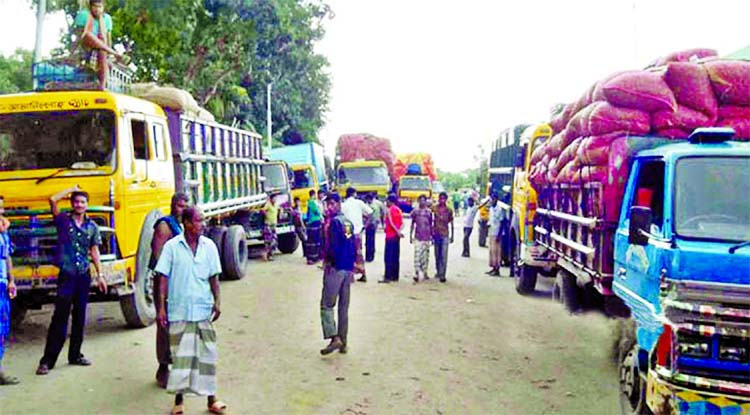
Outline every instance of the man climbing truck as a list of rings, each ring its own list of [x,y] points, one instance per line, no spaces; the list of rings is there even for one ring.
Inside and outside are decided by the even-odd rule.
[[[10,231],[16,247],[12,260],[19,293],[15,306],[17,322],[27,308],[37,308],[52,301],[58,273],[55,261],[55,231],[46,198],[60,189],[78,184],[90,192],[89,214],[100,228],[103,242],[101,249],[102,272],[109,287],[106,294],[92,293],[92,301],[119,300],[127,323],[134,327],[145,327],[155,319],[154,300],[151,294],[152,277],[148,269],[154,221],[169,212],[171,194],[185,190],[205,214],[209,223],[208,232],[221,251],[223,278],[238,279],[245,275],[248,235],[253,229],[252,215],[267,201],[260,178],[263,159],[260,135],[188,116],[178,109],[163,107],[153,102],[107,91],[77,90],[63,92],[38,92],[0,96],[0,180],[11,225]]]

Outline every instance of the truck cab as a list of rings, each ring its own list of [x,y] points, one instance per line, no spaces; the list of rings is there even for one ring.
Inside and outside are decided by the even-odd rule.
[[[300,208],[303,213],[307,213],[307,204],[309,200],[309,194],[310,190],[314,190],[317,194],[321,189],[321,185],[316,172],[312,165],[300,164],[292,165],[291,168],[293,174],[292,189],[292,195],[293,199],[299,199],[301,204]]]
[[[633,323],[629,333],[623,333],[619,352],[621,389],[626,413],[645,413],[646,408],[656,413],[725,414],[746,412],[750,402],[750,234],[750,143],[726,141],[727,136],[715,131],[703,132],[698,129],[688,142],[667,145],[639,153],[634,159],[625,193],[615,237],[615,273],[612,290],[629,307]]]
[[[390,188],[390,179],[387,166],[382,160],[357,160],[350,162],[341,162],[336,170],[336,189],[342,197],[345,196],[346,189],[349,187],[355,188],[359,194],[374,193],[381,199],[385,199]]]
[[[414,208],[419,197],[424,196],[429,200],[432,195],[431,177],[424,175],[405,175],[400,178],[398,182],[398,191],[399,205],[405,213],[410,213]]]

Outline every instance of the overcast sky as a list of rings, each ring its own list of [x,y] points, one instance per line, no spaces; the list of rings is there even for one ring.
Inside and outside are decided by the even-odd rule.
[[[725,55],[750,44],[747,30],[750,2],[743,0],[531,0],[516,1],[482,0],[445,1],[437,0],[327,0],[337,16],[326,23],[327,36],[317,49],[329,57],[333,85],[326,127],[320,133],[331,155],[338,136],[345,133],[366,132],[390,138],[396,152],[430,151],[440,169],[456,171],[471,167],[479,144],[486,146],[501,130],[514,124],[546,120],[552,104],[574,100],[593,82],[617,70],[640,68],[665,53],[687,48],[710,47]],[[17,47],[33,48],[35,14],[20,0],[0,0],[0,51],[7,54]],[[63,19],[60,15],[48,17],[43,49],[54,48]]]

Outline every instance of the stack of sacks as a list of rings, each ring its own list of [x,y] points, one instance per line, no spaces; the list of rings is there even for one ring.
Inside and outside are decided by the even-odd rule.
[[[351,162],[359,159],[366,160],[381,160],[387,165],[389,176],[393,178],[394,170],[394,155],[391,148],[390,140],[372,135],[363,133],[364,134],[346,134],[339,137],[336,149],[339,162]]]
[[[394,165],[394,173],[392,176],[393,181],[397,182],[402,176],[406,175],[410,165],[416,165],[420,167],[421,174],[429,176],[431,181],[437,180],[437,173],[432,159],[430,155],[426,153],[410,153],[408,154],[403,154],[397,155]]]
[[[737,137],[750,138],[750,62],[744,61],[714,60],[704,64],[719,105],[717,126],[734,128]]]

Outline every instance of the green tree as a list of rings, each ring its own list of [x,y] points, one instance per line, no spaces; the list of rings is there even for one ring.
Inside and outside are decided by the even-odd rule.
[[[15,93],[24,91],[28,91],[32,89],[32,83],[31,70],[33,55],[31,51],[22,49],[18,49],[8,57],[0,55],[0,94],[4,94]]]

